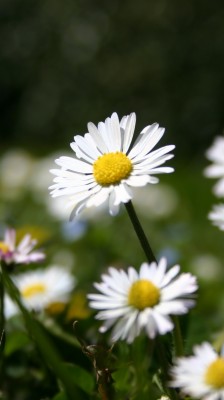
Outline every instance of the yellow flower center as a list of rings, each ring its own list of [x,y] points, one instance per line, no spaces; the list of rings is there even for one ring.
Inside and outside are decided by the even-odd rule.
[[[0,252],[4,254],[5,254],[10,251],[9,247],[5,242],[1,241],[0,242]]]
[[[224,358],[219,357],[213,362],[209,365],[205,374],[205,382],[209,385],[216,389],[219,389],[224,388]]]
[[[29,285],[26,288],[25,287],[21,293],[23,297],[28,298],[39,294],[43,294],[46,290],[46,286],[42,283],[38,283]]]
[[[152,307],[158,303],[159,301],[160,296],[160,292],[158,288],[150,281],[142,279],[135,282],[131,287],[128,296],[128,301],[129,305],[131,305],[140,310],[142,310],[148,307]]]
[[[93,167],[93,174],[95,179],[99,184],[103,186],[107,186],[112,184],[116,185],[123,179],[127,178],[130,174],[132,170],[132,164],[130,160],[124,153],[120,152],[116,152],[112,153],[108,153],[101,156],[94,162]]]

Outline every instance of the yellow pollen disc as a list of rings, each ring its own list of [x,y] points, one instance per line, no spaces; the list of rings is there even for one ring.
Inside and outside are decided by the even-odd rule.
[[[35,283],[37,284],[33,284],[29,285],[25,288],[24,289],[21,294],[22,294],[23,297],[28,298],[39,294],[43,294],[46,290],[46,286],[44,284],[40,283]]]
[[[205,382],[209,385],[216,389],[219,389],[224,388],[224,358],[222,358],[220,357],[210,364],[205,374]]]
[[[9,247],[5,242],[1,241],[0,242],[0,253],[1,251],[4,255],[5,254],[10,251]]]
[[[158,288],[150,281],[142,279],[137,281],[131,286],[128,297],[128,301],[129,305],[131,305],[140,310],[142,310],[148,307],[152,307],[158,303],[159,301],[160,296],[160,292]]]
[[[115,152],[113,153],[108,153],[101,156],[94,162],[93,167],[93,174],[96,182],[103,186],[114,184],[115,185],[119,183],[122,179],[126,179],[130,174],[132,170],[132,164],[130,160],[124,153],[120,152]]]

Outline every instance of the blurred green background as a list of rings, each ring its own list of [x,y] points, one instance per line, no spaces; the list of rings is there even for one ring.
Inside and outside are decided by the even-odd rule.
[[[13,145],[26,147],[35,153],[45,153],[54,148],[67,147],[74,134],[84,133],[88,121],[99,122],[116,110],[121,117],[136,110],[138,131],[155,120],[167,128],[167,142],[176,144],[178,149],[177,157],[195,157],[202,153],[210,144],[213,137],[222,131],[224,122],[223,104],[224,100],[224,5],[222,0],[168,0],[126,0],[122,1],[116,0],[95,1],[85,0],[2,0],[0,6],[1,23],[0,32],[0,55],[1,59],[0,76],[1,104],[1,150]]]

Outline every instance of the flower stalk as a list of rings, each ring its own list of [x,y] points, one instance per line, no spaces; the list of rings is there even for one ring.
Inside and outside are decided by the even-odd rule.
[[[184,355],[184,351],[183,340],[180,325],[179,320],[177,316],[173,316],[172,318],[174,325],[173,335],[175,348],[175,356],[178,357],[182,356]]]
[[[157,262],[156,258],[149,243],[147,238],[141,225],[138,218],[132,203],[130,200],[128,203],[124,203],[128,214],[133,226],[141,245],[144,252],[149,263],[153,262]]]

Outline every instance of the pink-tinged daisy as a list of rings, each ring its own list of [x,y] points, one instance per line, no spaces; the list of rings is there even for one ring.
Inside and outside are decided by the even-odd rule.
[[[0,261],[3,260],[7,264],[13,264],[11,263],[20,264],[24,264],[40,262],[45,258],[45,254],[40,251],[32,251],[37,243],[36,239],[32,239],[30,234],[26,234],[20,242],[16,245],[16,232],[13,228],[8,228],[5,233],[4,240],[0,242]]]
[[[224,204],[218,204],[220,205],[215,205],[212,210],[209,214],[208,217],[211,221],[213,224],[213,225],[217,226],[220,230],[224,231]]]
[[[84,207],[99,206],[109,199],[109,209],[111,214],[114,215],[118,212],[120,204],[129,202],[133,198],[132,187],[137,187],[144,186],[149,183],[154,184],[158,182],[158,178],[152,176],[161,173],[169,173],[173,172],[173,168],[160,166],[173,157],[173,155],[168,153],[173,150],[175,146],[171,145],[152,151],[163,135],[165,130],[156,123],[149,125],[142,130],[134,144],[132,144],[134,134],[136,118],[135,113],[125,116],[119,121],[117,113],[113,113],[111,117],[106,119],[105,122],[99,122],[97,128],[91,121],[88,125],[88,132],[83,137],[79,135],[74,137],[74,142],[71,143],[71,147],[75,154],[73,157],[62,156],[54,162],[62,168],[50,170],[55,176],[54,183],[50,188],[52,197],[62,196],[64,195],[69,197],[69,204],[74,207],[70,218],[76,216]]]
[[[209,177],[210,178],[220,178],[214,187],[213,190],[216,196],[220,197],[224,197],[224,137],[220,136],[216,137],[212,145],[208,150],[206,154],[207,158],[211,161],[212,161],[212,164],[206,168],[204,172],[205,176]]]
[[[138,336],[143,329],[152,340],[158,334],[165,334],[173,329],[173,323],[170,317],[171,313],[177,315],[186,313],[195,303],[191,296],[197,289],[196,278],[189,273],[185,273],[178,275],[180,268],[177,264],[167,271],[167,262],[165,258],[162,258],[157,265],[155,262],[142,264],[138,273],[133,267],[129,267],[127,272],[123,270],[118,270],[113,267],[109,267],[109,273],[102,275],[102,283],[95,283],[95,287],[101,294],[89,294],[90,303],[90,307],[94,309],[100,310],[96,316],[97,319],[105,321],[99,331],[104,332],[114,325],[112,333],[112,341],[116,341],[120,339],[125,340],[129,343],[133,342],[134,338]]]
[[[207,400],[224,400],[224,354],[219,355],[212,347],[209,343],[205,342],[194,347],[194,355],[177,359],[175,365],[171,370],[172,381],[170,385],[173,387],[180,388],[183,393],[192,397]]]

